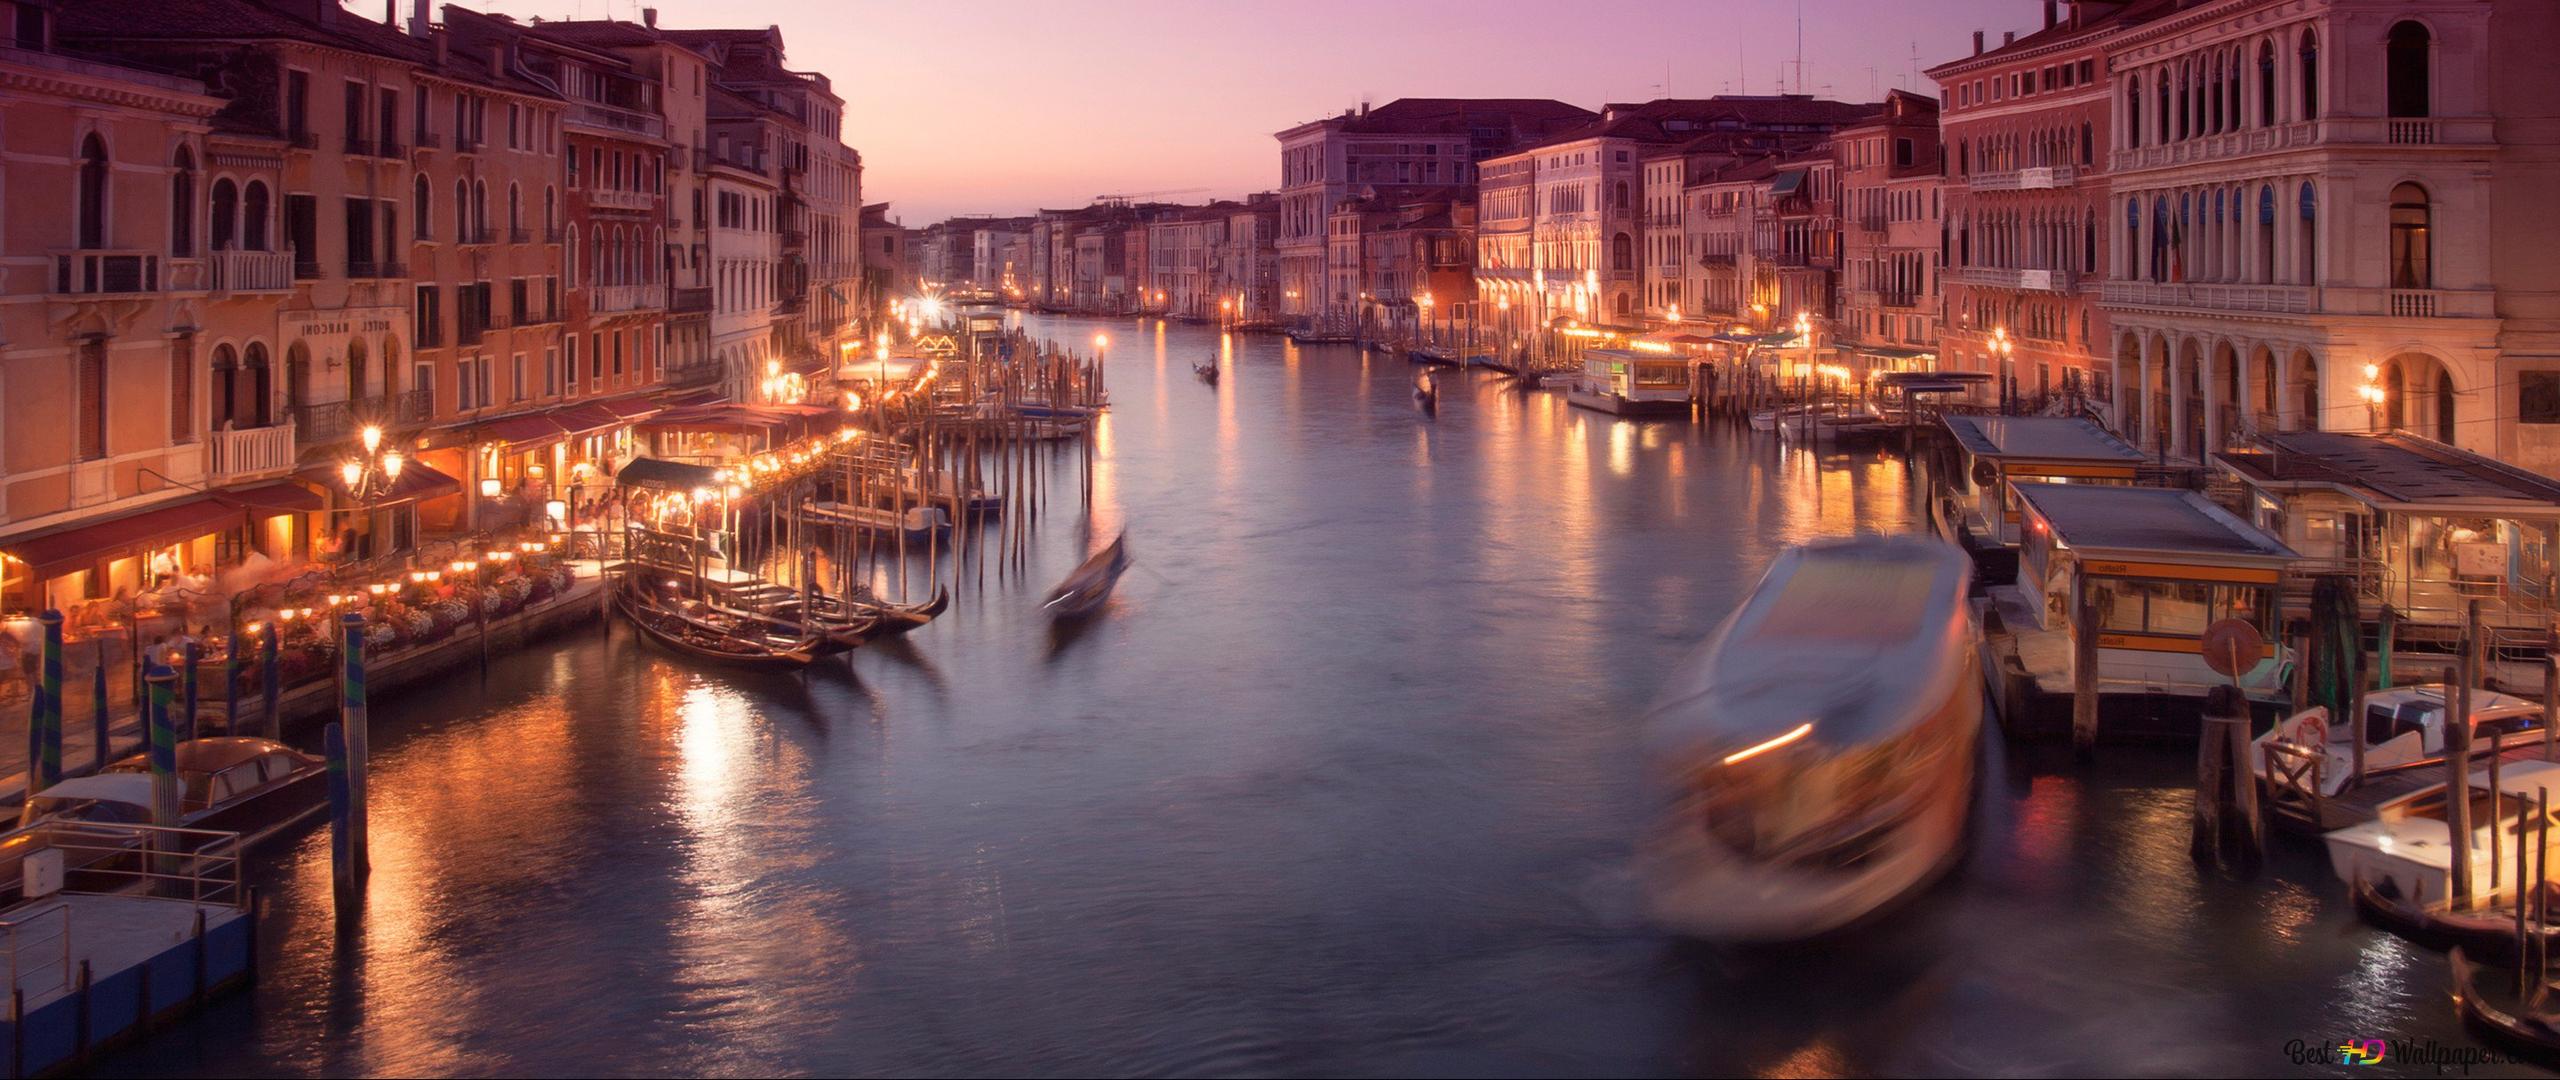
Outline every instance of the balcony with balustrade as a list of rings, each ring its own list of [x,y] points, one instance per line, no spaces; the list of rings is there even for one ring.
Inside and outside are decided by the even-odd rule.
[[[284,423],[262,427],[240,427],[227,423],[210,434],[207,440],[207,463],[209,478],[217,484],[281,474],[294,470],[298,454],[297,423],[289,417]]]
[[[2167,144],[2115,149],[2110,154],[2110,171],[2120,173],[2234,159],[2319,146],[2352,147],[2449,147],[2474,151],[2495,146],[2494,121],[2488,117],[2438,117],[2424,118],[2334,117],[2252,128],[2180,140]]]
[[[431,390],[418,389],[375,397],[328,402],[289,404],[285,411],[290,437],[298,440],[297,453],[302,449],[321,447],[354,439],[366,425],[379,425],[391,428],[412,428],[430,421],[433,411],[433,395]]]
[[[712,289],[708,287],[674,288],[669,306],[670,312],[678,314],[695,314],[710,312],[712,305]]]
[[[2318,290],[2308,286],[2274,284],[2129,281],[2107,281],[2102,288],[2102,303],[2111,308],[2268,314],[2307,314],[2319,309]]]
[[[596,188],[588,190],[586,195],[589,206],[598,210],[641,213],[654,211],[658,197],[655,193]]]
[[[1954,269],[1951,274],[1958,282],[1975,287],[2038,292],[2069,293],[2075,286],[2075,276],[2068,269],[1968,266]]]
[[[82,249],[55,253],[52,292],[59,296],[103,296],[159,292],[163,287],[163,258],[156,252],[132,250]]]
[[[2007,191],[2052,190],[2072,187],[2077,178],[2076,166],[2066,165],[2042,166],[1993,171],[1975,171],[1966,178],[1968,187],[1976,191]]]
[[[209,289],[214,292],[235,294],[290,291],[294,283],[294,254],[291,250],[281,251],[220,250],[209,253],[208,261]]]
[[[656,140],[664,137],[664,120],[652,113],[592,102],[572,102],[563,117],[564,123]]]
[[[591,312],[614,313],[664,308],[665,304],[665,287],[657,283],[590,286],[587,290]]]

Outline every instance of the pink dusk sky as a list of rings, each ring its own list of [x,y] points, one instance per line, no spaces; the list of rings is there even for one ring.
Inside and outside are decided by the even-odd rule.
[[[1043,206],[1081,206],[1098,194],[1168,191],[1167,200],[1194,201],[1275,187],[1279,170],[1274,131],[1350,107],[1407,96],[1552,97],[1586,107],[1658,97],[1796,89],[1797,4],[1789,0],[1311,0],[1287,3],[1051,0],[481,0],[473,6],[517,17],[639,19],[640,7],[656,6],[662,27],[781,27],[792,68],[826,73],[846,105],[845,138],[864,156],[866,200],[893,202],[893,215],[913,226],[964,213],[1021,213]],[[1820,96],[1871,101],[1895,86],[1935,91],[1915,71],[1969,52],[1972,30],[2028,32],[2042,25],[2038,0],[1802,0],[1803,85]],[[380,0],[351,0],[360,12]]]

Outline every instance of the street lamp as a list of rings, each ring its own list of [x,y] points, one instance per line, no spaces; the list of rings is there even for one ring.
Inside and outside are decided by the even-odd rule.
[[[2014,377],[2009,370],[2014,355],[2015,345],[2005,326],[1996,328],[1988,346],[1991,355],[1996,358],[1996,372],[1999,376],[2004,413],[2008,411],[2014,396]]]
[[[350,497],[359,502],[367,502],[388,494],[396,483],[405,463],[403,455],[395,448],[384,448],[384,431],[377,425],[367,425],[360,430],[361,457],[347,460],[340,465],[340,478]]]
[[[2383,410],[2388,395],[2379,382],[2381,370],[2377,364],[2368,363],[2363,366],[2364,383],[2359,387],[2359,394],[2368,406],[2370,430],[2378,431],[2383,430]]]

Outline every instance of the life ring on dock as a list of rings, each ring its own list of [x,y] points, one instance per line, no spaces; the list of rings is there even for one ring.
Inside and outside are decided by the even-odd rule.
[[[2328,736],[2327,709],[2323,706],[2308,709],[2286,722],[2286,739],[2299,745],[2314,746],[2325,745]]]

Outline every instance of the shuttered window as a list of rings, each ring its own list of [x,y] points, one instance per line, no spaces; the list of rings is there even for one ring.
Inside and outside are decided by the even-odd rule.
[[[192,443],[196,435],[193,412],[194,370],[194,337],[190,334],[177,336],[172,342],[170,359],[171,441],[177,444]]]
[[[106,457],[106,343],[103,337],[92,337],[82,342],[77,353],[77,453],[80,460],[97,460]]]

